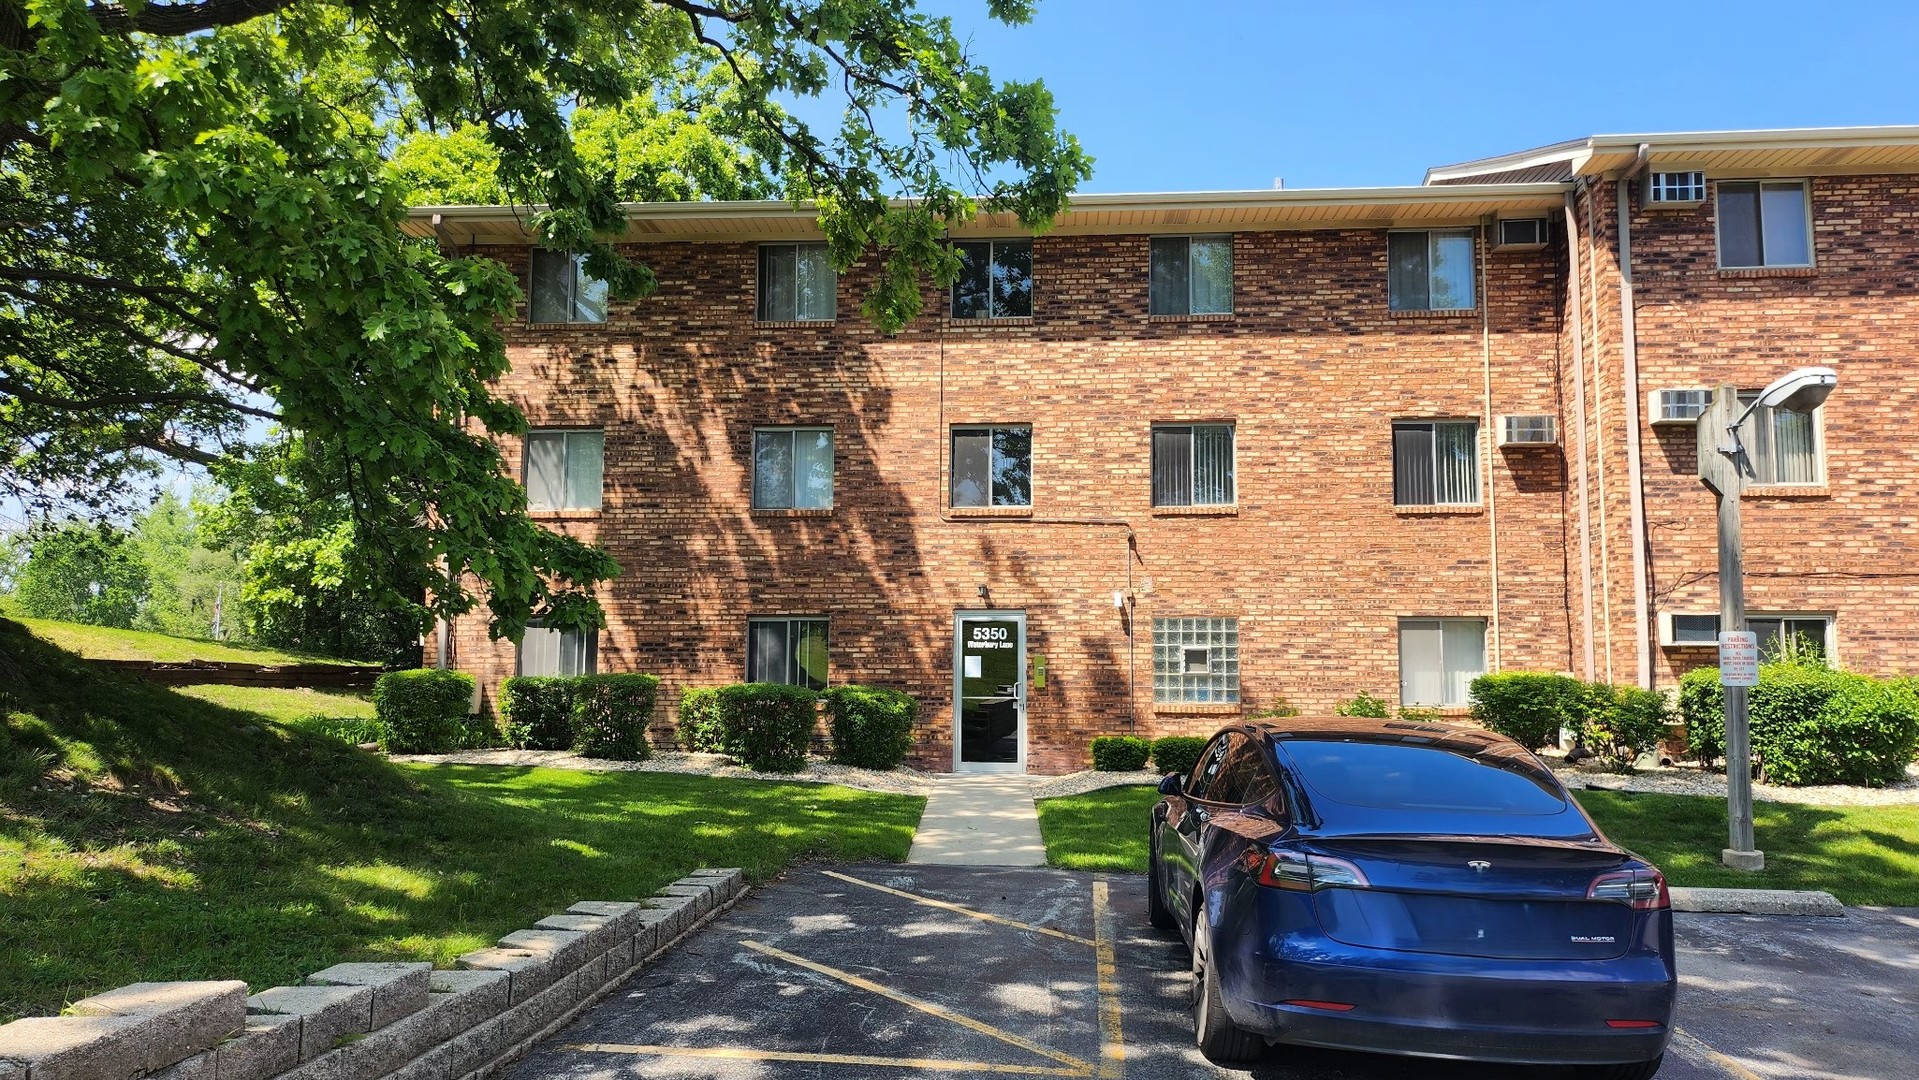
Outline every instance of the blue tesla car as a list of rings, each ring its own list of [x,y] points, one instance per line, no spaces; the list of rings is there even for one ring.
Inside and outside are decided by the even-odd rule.
[[[1200,1051],[1220,1063],[1250,1060],[1272,1043],[1484,1061],[1584,1066],[1595,1080],[1646,1080],[1657,1073],[1671,1030],[1676,988],[1673,927],[1666,883],[1656,868],[1608,840],[1539,759],[1511,739],[1472,727],[1363,718],[1294,719],[1229,726],[1210,741],[1190,775],[1165,776],[1151,819],[1148,911],[1155,927],[1178,930],[1191,946],[1194,1026]]]

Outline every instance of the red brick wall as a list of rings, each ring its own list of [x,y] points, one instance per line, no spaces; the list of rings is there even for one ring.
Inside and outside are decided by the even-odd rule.
[[[952,635],[954,611],[988,606],[1028,612],[1029,651],[1049,658],[1048,686],[1031,693],[1029,767],[1043,773],[1083,767],[1090,737],[1130,730],[1145,734],[1212,730],[1219,711],[1155,709],[1151,689],[1151,618],[1172,614],[1239,618],[1243,699],[1251,710],[1284,701],[1321,711],[1361,690],[1395,699],[1399,616],[1491,614],[1490,516],[1499,518],[1500,660],[1504,665],[1564,669],[1571,663],[1563,462],[1555,449],[1496,450],[1485,416],[1485,356],[1490,353],[1493,412],[1560,412],[1563,340],[1555,252],[1491,254],[1486,266],[1487,316],[1394,317],[1387,311],[1384,231],[1247,233],[1236,236],[1236,314],[1226,319],[1149,319],[1145,236],[1047,237],[1035,242],[1035,318],[985,327],[941,318],[944,297],[928,290],[928,315],[896,337],[881,336],[855,315],[868,268],[843,278],[836,325],[755,326],[753,244],[637,246],[663,283],[654,299],[616,306],[606,326],[510,328],[512,371],[503,388],[536,425],[597,424],[606,428],[605,510],[553,523],[605,544],[625,570],[603,593],[611,625],[600,641],[601,669],[656,672],[670,704],[682,687],[740,680],[748,615],[827,615],[832,679],[903,686],[924,702],[919,764],[944,768],[952,759]],[[1477,416],[1492,505],[1461,513],[1397,513],[1392,505],[1391,420]],[[1026,422],[1034,426],[1032,519],[943,519],[944,424]],[[1157,515],[1149,505],[1151,423],[1225,418],[1237,422],[1238,507],[1232,515]],[[750,436],[755,424],[833,424],[836,440],[836,506],[830,514],[752,512],[749,499]],[[512,646],[489,642],[477,616],[457,628],[458,663],[493,686],[513,670]],[[1137,604],[1133,643],[1110,595],[1126,587],[1129,558]],[[523,248],[488,252],[523,269]]]

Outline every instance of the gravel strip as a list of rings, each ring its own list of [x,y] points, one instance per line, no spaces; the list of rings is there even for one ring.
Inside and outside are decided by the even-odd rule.
[[[1581,788],[1703,796],[1725,799],[1728,792],[1725,775],[1684,766],[1646,768],[1633,775],[1622,775],[1589,766],[1566,766],[1551,757],[1546,759],[1567,786],[1576,790]],[[1881,789],[1840,785],[1792,788],[1754,782],[1752,788],[1755,800],[1814,805],[1919,805],[1919,763],[1907,768],[1907,778]]]
[[[925,795],[930,789],[924,774],[902,767],[887,771],[853,768],[811,758],[799,772],[791,774],[758,772],[736,765],[726,755],[657,751],[646,761],[616,761],[586,758],[569,751],[493,749],[464,751],[435,755],[390,755],[391,760],[432,764],[462,764],[535,767],[608,772],[651,772],[706,775],[726,778],[827,783],[883,793]]]
[[[1154,771],[1115,772],[1086,770],[1054,777],[1035,778],[1032,784],[1033,798],[1040,799],[1079,794],[1110,787],[1132,785],[1157,785],[1162,775]]]

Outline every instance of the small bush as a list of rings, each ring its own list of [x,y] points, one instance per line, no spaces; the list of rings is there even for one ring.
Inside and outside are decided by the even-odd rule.
[[[1275,698],[1273,702],[1259,710],[1249,714],[1247,719],[1275,719],[1296,717],[1300,715],[1300,710],[1282,698]]]
[[[1656,750],[1660,743],[1669,733],[1672,709],[1665,696],[1657,692],[1636,687],[1591,684],[1590,705],[1584,736],[1590,747],[1608,756],[1618,765],[1631,766],[1640,754]]]
[[[817,716],[818,693],[804,687],[767,683],[751,683],[722,687],[719,692],[723,744],[748,767],[761,771],[796,772],[803,768]]]
[[[1725,756],[1724,694],[1718,667],[1695,669],[1686,673],[1680,680],[1680,710],[1690,751],[1702,766],[1710,767]]]
[[[1834,671],[1818,665],[1792,663],[1762,666],[1760,686],[1754,689],[1751,711],[1753,747],[1768,781],[1790,786],[1849,784],[1877,787],[1902,778],[1919,745],[1919,701],[1905,686],[1856,674]]]
[[[520,676],[505,679],[501,692],[501,705],[504,717],[504,736],[509,745],[516,749],[563,750],[572,745],[572,712],[577,677],[535,676]]]
[[[1344,717],[1361,717],[1385,719],[1390,716],[1390,711],[1385,701],[1362,691],[1353,697],[1342,702],[1336,707],[1336,715]]]
[[[1092,739],[1091,750],[1094,769],[1100,771],[1125,772],[1144,770],[1153,746],[1147,739],[1131,736],[1104,736]]]
[[[1154,741],[1152,748],[1152,760],[1155,770],[1163,774],[1173,773],[1190,775],[1208,740],[1199,736],[1167,736]]]
[[[1591,707],[1589,685],[1569,676],[1539,672],[1505,672],[1478,676],[1470,685],[1471,716],[1485,728],[1513,739],[1531,750],[1557,742],[1562,727],[1582,733]]]
[[[834,762],[867,769],[892,769],[902,762],[912,747],[912,732],[919,713],[918,702],[908,694],[892,689],[853,685],[830,688],[823,695],[831,733]]]
[[[1409,723],[1435,723],[1442,722],[1444,718],[1440,710],[1434,707],[1409,706],[1397,709],[1396,717],[1398,721]]]
[[[659,679],[651,675],[628,673],[583,675],[574,680],[571,723],[573,748],[585,757],[629,761],[645,760],[652,754],[645,730],[652,714]]]
[[[379,723],[379,742],[382,750],[397,753],[446,753],[459,747],[475,688],[474,678],[466,673],[437,669],[414,669],[383,673],[376,681],[372,698]]]
[[[679,703],[676,735],[679,746],[682,751],[709,753],[725,753],[718,687],[682,689]]]

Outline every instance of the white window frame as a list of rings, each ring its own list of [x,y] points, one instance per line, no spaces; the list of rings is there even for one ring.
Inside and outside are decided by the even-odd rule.
[[[1776,448],[1771,462],[1775,478],[1771,480],[1752,480],[1753,486],[1817,488],[1827,486],[1826,435],[1824,429],[1825,407],[1823,403],[1811,410],[1810,419],[1813,447],[1814,476],[1811,480],[1789,481],[1777,479],[1778,462]],[[1758,442],[1758,425],[1762,423],[1771,424],[1776,409],[1760,407],[1753,410],[1740,432],[1740,439],[1749,461],[1753,461],[1755,468],[1754,449]],[[1754,402],[1762,391],[1742,391],[1738,391],[1738,403],[1742,410]]]
[[[1674,168],[1650,171],[1646,181],[1644,203],[1653,206],[1672,206],[1691,207],[1703,203],[1709,191],[1708,182],[1703,169]],[[1688,178],[1682,187],[1669,182],[1661,183],[1662,178],[1683,177]]]
[[[1764,177],[1760,178],[1731,178],[1712,181],[1716,264],[1719,269],[1736,270],[1781,269],[1811,269],[1817,266],[1816,241],[1811,202],[1811,178]],[[1755,184],[1761,187],[1760,210],[1760,230],[1761,260],[1765,259],[1763,234],[1764,230],[1763,184],[1798,184],[1801,190],[1807,257],[1807,261],[1802,263],[1775,263],[1763,261],[1756,265],[1730,265],[1725,262],[1722,238],[1722,226],[1725,217],[1720,198],[1720,189],[1727,183],[1736,184]]]
[[[1400,508],[1441,507],[1471,507],[1484,505],[1485,471],[1482,433],[1478,418],[1404,418],[1392,421],[1389,448],[1393,469],[1393,506]],[[1473,498],[1469,501],[1442,501],[1439,497],[1439,457],[1437,447],[1439,425],[1470,425],[1473,430],[1472,444],[1474,457],[1472,471],[1474,486]],[[1422,426],[1430,428],[1430,459],[1434,472],[1432,480],[1435,501],[1429,502],[1400,503],[1398,487],[1397,434],[1403,428],[1416,428]]]
[[[1476,312],[1482,300],[1480,296],[1480,248],[1478,230],[1472,227],[1448,228],[1388,229],[1387,281],[1389,310],[1405,312]],[[1437,307],[1432,305],[1431,298],[1432,265],[1431,252],[1432,237],[1440,235],[1466,236],[1472,244],[1472,263],[1468,277],[1472,303],[1465,307]],[[1425,307],[1400,307],[1395,304],[1392,289],[1391,235],[1422,235],[1428,238],[1428,260],[1426,269],[1428,301]]]
[[[1399,677],[1399,697],[1401,706],[1449,708],[1467,706],[1469,693],[1463,686],[1457,701],[1426,701],[1412,700],[1409,695],[1406,663],[1404,633],[1412,624],[1421,624],[1412,628],[1424,629],[1426,624],[1436,625],[1441,634],[1441,648],[1439,680],[1443,688],[1446,681],[1445,629],[1449,625],[1473,624],[1478,627],[1481,641],[1477,674],[1485,674],[1489,669],[1487,654],[1487,636],[1488,620],[1483,617],[1460,617],[1406,616],[1399,619],[1396,628],[1396,661]]]
[[[827,245],[823,242],[780,242],[759,244],[755,254],[755,321],[775,323],[797,322],[834,323],[837,317],[838,272],[829,265],[832,276],[832,313],[819,317],[807,317],[799,314],[798,278],[797,261],[800,248],[815,248],[825,252]],[[795,249],[794,310],[790,313],[770,313],[766,311],[765,291],[769,283],[765,273],[767,251],[781,248]]]
[[[1206,233],[1179,235],[1156,235],[1148,237],[1148,263],[1149,313],[1174,318],[1184,316],[1233,314],[1236,302],[1236,263],[1232,233]],[[1203,311],[1195,310],[1191,256],[1191,245],[1194,240],[1213,241],[1224,241],[1228,256],[1228,288],[1226,294],[1226,305],[1223,309]],[[1185,240],[1187,247],[1186,310],[1181,312],[1153,312],[1154,302],[1153,287],[1156,280],[1153,259],[1160,241]]]
[[[754,681],[753,661],[754,631],[759,625],[784,624],[787,671],[779,684],[805,686],[806,682],[794,679],[795,674],[801,671],[798,650],[795,646],[794,624],[820,623],[827,645],[827,659],[829,674],[831,667],[831,620],[825,615],[777,615],[773,616],[752,616],[747,619],[744,653],[743,675],[746,682]],[[822,678],[822,689],[828,683]]]
[[[584,255],[571,251],[563,251],[533,247],[528,262],[527,297],[527,313],[529,325],[603,325],[608,321],[609,300],[604,296],[606,283],[587,276],[584,265]],[[534,262],[543,256],[568,258],[572,265],[572,278],[565,304],[569,317],[562,320],[539,319],[535,315],[538,305],[534,295],[539,278]],[[573,298],[581,290],[581,283],[586,281],[598,282],[602,290],[601,313],[598,319],[570,317],[578,306]]]
[[[561,631],[547,628],[536,621],[529,623],[516,650],[515,672],[517,676],[567,677],[597,673],[597,630]],[[555,660],[555,670],[551,672],[530,672],[526,670],[528,639],[535,635],[552,635]],[[563,639],[576,636],[581,639],[580,662],[581,670],[574,671],[559,670],[559,657],[563,656]]]
[[[1707,649],[1717,647],[1718,611],[1695,611],[1659,612],[1660,643],[1662,647]],[[1839,667],[1837,652],[1837,614],[1833,611],[1749,611],[1746,616],[1749,630],[1754,621],[1820,620],[1825,624],[1823,647],[1828,663]],[[1701,642],[1678,642],[1674,627],[1675,618],[1682,617],[1712,618],[1714,625],[1712,640]]]
[[[528,431],[522,447],[522,485],[527,494],[529,511],[600,511],[604,506],[605,432],[603,428],[582,427],[578,428],[535,428]],[[562,437],[562,487],[564,489],[572,452],[573,437],[590,434],[599,436],[600,450],[600,483],[595,491],[592,505],[572,505],[566,502],[566,496],[563,489],[558,501],[551,504],[536,504],[530,482],[532,446],[536,438]]]
[[[1238,616],[1165,616],[1152,619],[1153,697],[1155,705],[1236,704],[1241,702],[1241,642]],[[1207,650],[1207,672],[1201,673],[1189,669],[1189,654]],[[1206,639],[1202,644],[1187,640],[1195,636]]]
[[[822,425],[798,425],[794,426],[763,426],[754,428],[752,434],[750,477],[750,508],[757,510],[785,510],[789,509],[832,510],[835,504],[837,480],[837,443],[833,427]],[[797,466],[797,442],[800,435],[824,433],[828,436],[830,461],[832,471],[825,506],[800,506],[799,491],[800,478]],[[787,434],[791,447],[788,457],[790,470],[788,496],[785,505],[776,506],[762,503],[759,473],[759,444],[761,436]]]

